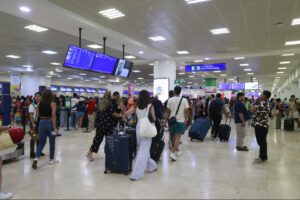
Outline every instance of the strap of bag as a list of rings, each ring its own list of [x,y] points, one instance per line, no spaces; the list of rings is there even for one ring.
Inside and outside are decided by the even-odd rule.
[[[181,97],[179,104],[176,111],[175,116],[177,116],[179,110],[183,97]]]

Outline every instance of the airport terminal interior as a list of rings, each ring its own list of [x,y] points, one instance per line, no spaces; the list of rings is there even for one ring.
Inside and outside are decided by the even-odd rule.
[[[5,199],[300,199],[300,169],[300,0],[0,0],[0,200]]]

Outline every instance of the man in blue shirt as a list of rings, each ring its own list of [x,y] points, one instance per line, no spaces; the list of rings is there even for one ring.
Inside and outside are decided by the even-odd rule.
[[[249,151],[247,147],[248,146],[244,146],[244,139],[246,135],[246,123],[248,119],[249,121],[249,114],[243,102],[245,100],[245,96],[244,93],[238,93],[237,95],[237,99],[234,105],[234,117],[236,129],[236,141],[236,147],[237,151]]]

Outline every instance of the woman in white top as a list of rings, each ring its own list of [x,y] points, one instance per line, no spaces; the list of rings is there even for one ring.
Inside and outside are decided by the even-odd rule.
[[[141,138],[139,128],[140,130],[140,119],[145,118],[143,117],[148,117],[148,110],[149,110],[152,120],[149,120],[153,122],[156,120],[155,115],[154,109],[151,105],[151,101],[149,92],[145,90],[142,90],[139,95],[137,106],[138,107],[133,107],[125,113],[124,118],[125,119],[130,114],[134,112],[136,112],[138,120],[137,127],[136,126],[137,134],[137,140],[139,147],[138,153],[136,159],[136,160],[130,179],[134,181],[143,178],[145,170],[151,172],[149,173],[156,171],[157,167],[157,165],[155,161],[151,159],[150,154],[150,149],[152,141],[152,138],[148,137],[142,137]]]

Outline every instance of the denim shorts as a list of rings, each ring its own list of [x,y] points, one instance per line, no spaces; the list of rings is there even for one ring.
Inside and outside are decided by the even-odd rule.
[[[81,117],[84,117],[85,115],[85,113],[83,112],[76,112],[76,117],[77,119]]]

